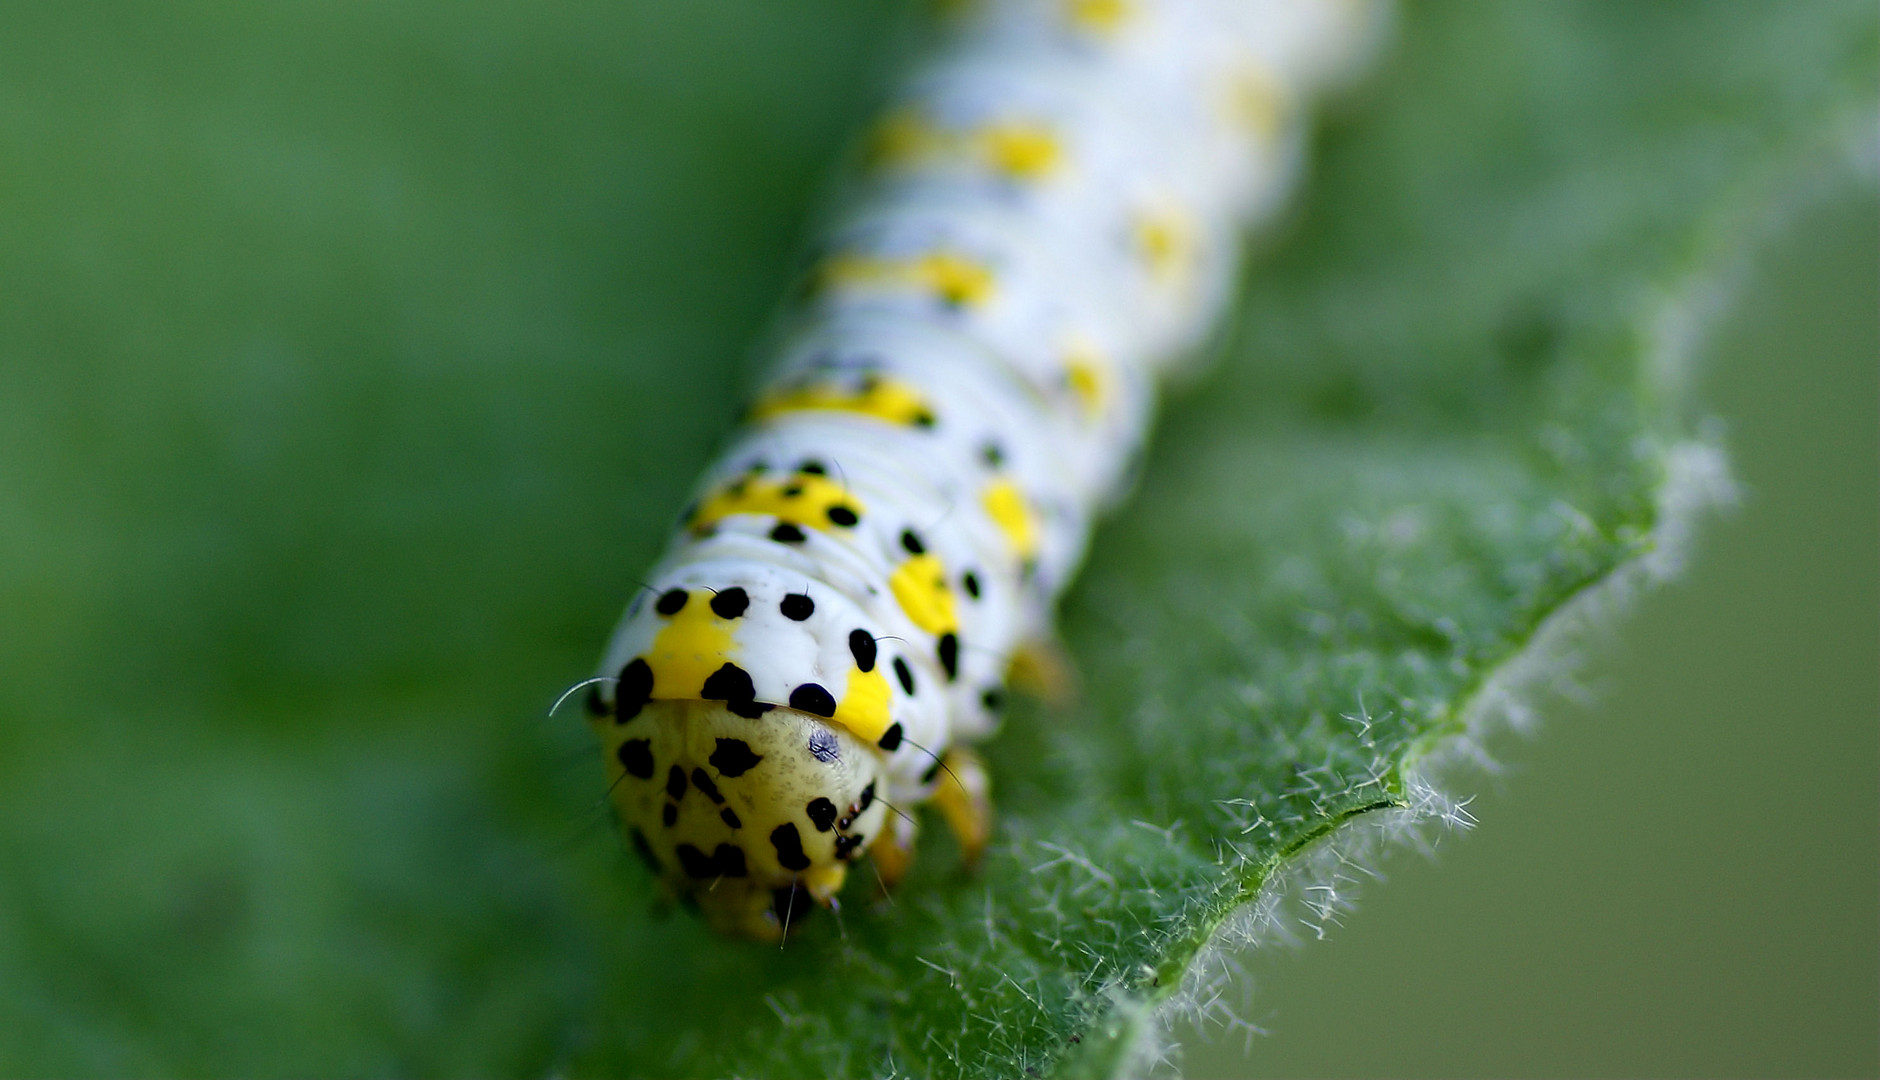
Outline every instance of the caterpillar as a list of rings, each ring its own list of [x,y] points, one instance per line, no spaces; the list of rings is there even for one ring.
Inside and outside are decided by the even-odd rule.
[[[911,865],[920,804],[934,806],[973,864],[992,835],[989,773],[972,747],[996,729],[1009,674],[1049,634],[1054,602],[1082,559],[1093,518],[1127,489],[1153,413],[1158,379],[1203,344],[1232,284],[1242,231],[1272,214],[1298,170],[1306,105],[1365,52],[1380,20],[1365,0],[957,0],[939,11],[941,44],[904,84],[861,143],[834,221],[815,245],[745,427],[703,477],[667,551],[623,616],[588,694],[588,716],[603,748],[613,804],[631,844],[669,896],[692,903],[717,931],[775,941],[810,906],[834,907],[850,868],[865,857],[890,889]]]

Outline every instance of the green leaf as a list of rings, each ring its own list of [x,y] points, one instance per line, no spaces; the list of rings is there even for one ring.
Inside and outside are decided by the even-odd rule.
[[[1259,929],[1280,884],[1311,886],[1357,823],[1441,817],[1430,769],[1472,747],[1555,657],[1550,643],[1613,589],[1668,571],[1715,455],[1695,426],[1685,368],[1765,223],[1849,157],[1871,153],[1877,41],[1871,4],[1409,7],[1383,70],[1323,140],[1297,222],[1250,278],[1222,362],[1171,400],[1138,498],[1101,531],[1062,624],[1085,683],[1077,709],[1024,711],[989,748],[1002,815],[997,845],[978,877],[963,876],[938,829],[894,905],[804,923],[782,951],[714,939],[686,915],[651,912],[648,886],[593,809],[601,773],[575,721],[529,719],[584,670],[733,408],[734,363],[782,286],[813,183],[892,65],[869,58],[894,29],[835,0],[782,7],[744,4],[553,9],[280,5],[235,16],[206,3],[107,14],[76,5],[19,5],[0,44],[0,223],[0,341],[0,1032],[0,1073],[286,1073],[1122,1076],[1145,1066],[1165,1015],[1192,1002],[1218,934]]]

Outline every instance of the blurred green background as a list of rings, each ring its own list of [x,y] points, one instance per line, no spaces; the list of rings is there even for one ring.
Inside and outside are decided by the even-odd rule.
[[[1539,737],[1498,743],[1501,776],[1459,775],[1451,786],[1474,793],[1475,830],[1443,835],[1433,860],[1402,850],[1383,863],[1384,882],[1365,882],[1356,912],[1322,941],[1243,954],[1249,994],[1237,1011],[1268,1034],[1251,1039],[1214,1028],[1184,1031],[1190,1076],[1875,1076],[1880,1066],[1880,486],[1880,202],[1849,184],[1809,206],[1766,246],[1709,348],[1703,398],[1725,421],[1741,505],[1706,522],[1684,579],[1649,595],[1586,659],[1583,703],[1545,699]]]
[[[635,902],[607,827],[590,809],[598,775],[579,725],[541,723],[542,706],[586,667],[736,405],[742,357],[782,290],[821,178],[891,72],[904,12],[855,0],[690,4],[0,3],[0,936],[0,1074],[503,1073],[540,1069],[595,991],[609,905]],[[1594,708],[1554,708],[1538,742],[1500,748],[1513,768],[1474,807],[1483,827],[1445,841],[1439,866],[1401,855],[1331,943],[1253,957],[1255,1045],[1196,1049],[1195,1074],[1855,1074],[1876,1071],[1880,834],[1876,621],[1876,211],[1870,195],[1843,194],[1805,215],[1762,265],[1720,341],[1707,398],[1725,418],[1748,498],[1735,518],[1709,530],[1687,583],[1651,597],[1593,669],[1612,684]]]

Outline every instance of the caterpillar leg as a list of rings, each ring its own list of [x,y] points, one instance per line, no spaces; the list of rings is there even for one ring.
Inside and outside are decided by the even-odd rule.
[[[1007,671],[1007,682],[1013,688],[1054,706],[1067,707],[1075,702],[1079,695],[1079,677],[1068,653],[1059,642],[1051,638],[1036,638],[1019,646],[1012,654]]]
[[[990,838],[992,821],[992,808],[990,796],[990,779],[983,762],[977,754],[965,747],[955,746],[947,751],[943,759],[946,767],[931,799],[960,845],[968,868],[976,866]]]

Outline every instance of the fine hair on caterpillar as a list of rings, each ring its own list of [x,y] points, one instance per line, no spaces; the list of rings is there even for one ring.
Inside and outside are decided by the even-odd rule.
[[[721,932],[781,942],[809,907],[836,908],[852,865],[867,861],[884,895],[907,875],[926,806],[954,836],[969,869],[987,848],[993,829],[990,773],[973,747],[997,731],[1008,682],[1070,697],[1077,677],[1052,644],[1054,604],[1082,561],[1094,520],[1134,482],[1160,382],[1203,348],[1231,292],[1243,231],[1274,215],[1296,173],[1307,105],[1368,43],[1370,7],[1361,0],[1140,0],[1124,5],[1065,4],[1059,0],[982,0],[940,12],[936,53],[914,69],[874,127],[769,348],[770,371],[745,410],[745,425],[698,481],[666,551],[629,604],[595,676],[563,692],[549,712],[584,688],[622,828],[664,895],[690,903]]]

